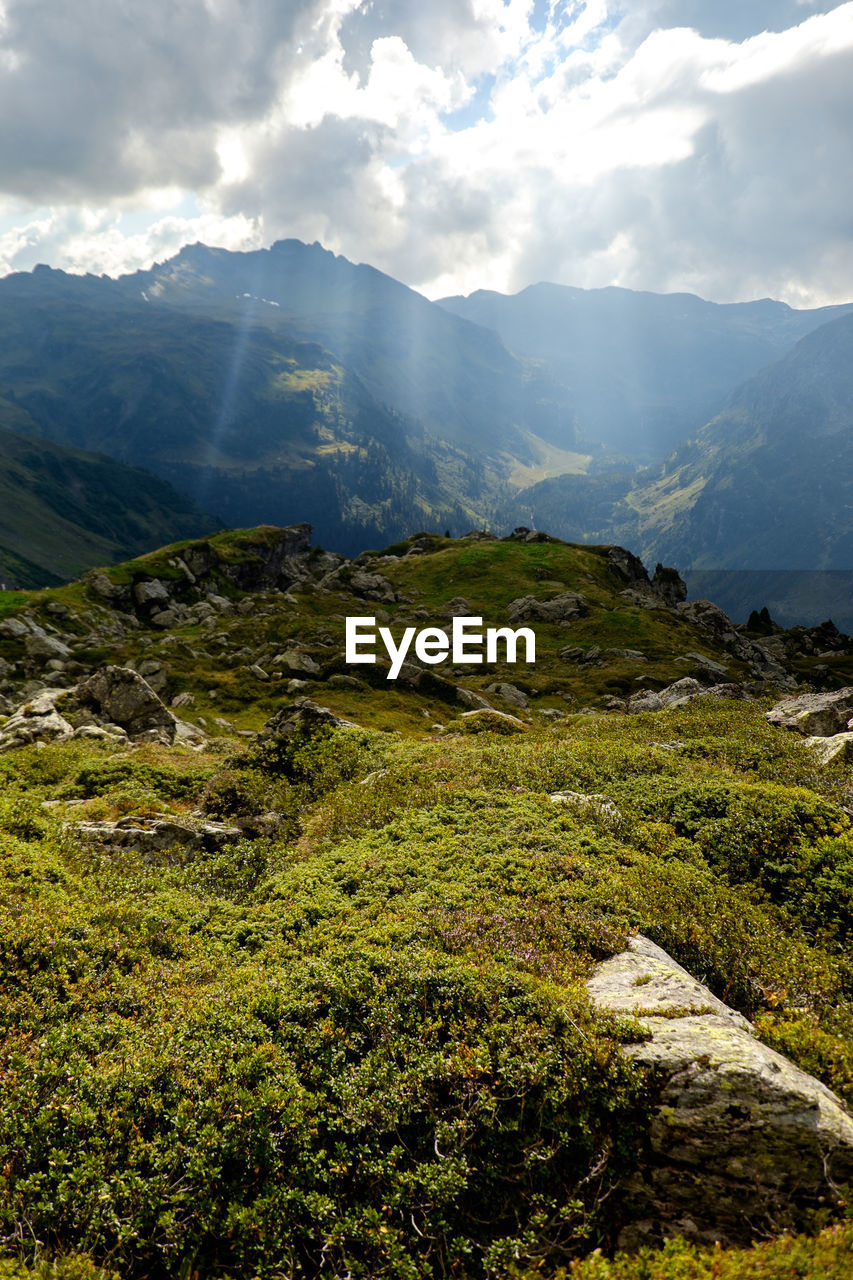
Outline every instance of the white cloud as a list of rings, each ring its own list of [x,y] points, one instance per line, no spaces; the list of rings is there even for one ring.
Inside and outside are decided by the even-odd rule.
[[[141,266],[194,238],[238,248],[293,234],[374,264],[435,295],[480,287],[519,288],[542,277],[588,286],[615,283],[653,289],[689,288],[721,300],[771,294],[804,303],[853,297],[850,208],[853,167],[853,2],[779,0],[553,0],[435,0],[427,6],[399,0],[186,0],[129,7],[102,0],[8,0],[0,27],[0,147],[0,195],[23,212],[0,235],[0,270],[29,263],[34,252],[67,269],[113,271]],[[147,211],[148,225],[128,227],[128,210]]]

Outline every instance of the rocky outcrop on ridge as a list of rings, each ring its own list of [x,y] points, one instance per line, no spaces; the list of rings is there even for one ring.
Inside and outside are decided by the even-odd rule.
[[[853,1179],[853,1117],[831,1090],[756,1039],[750,1024],[646,937],[630,938],[627,950],[598,965],[586,985],[597,1009],[636,1018],[650,1038],[624,1048],[625,1055],[650,1068],[658,1085],[656,1107],[641,1164],[626,1186],[621,1245],[628,1248],[677,1234],[702,1242],[745,1243],[783,1229],[804,1229],[815,1210],[837,1204],[843,1184]]]

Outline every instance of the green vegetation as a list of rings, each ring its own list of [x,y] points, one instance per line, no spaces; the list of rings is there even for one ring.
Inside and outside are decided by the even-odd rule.
[[[546,542],[468,542],[424,534],[344,568],[330,588],[299,580],[287,591],[241,587],[280,546],[280,531],[261,527],[173,545],[72,585],[13,596],[8,610],[47,626],[59,618],[76,663],[148,661],[163,698],[209,731],[204,749],[77,739],[0,753],[0,1232],[8,1280],[293,1280],[325,1275],[363,1280],[525,1280],[581,1276],[581,1280],[832,1277],[851,1235],[820,1207],[802,1222],[814,1235],[710,1254],[678,1241],[628,1259],[614,1255],[621,1223],[620,1188],[639,1162],[657,1081],[621,1051],[646,1035],[639,1023],[594,1011],[584,984],[593,967],[641,931],[753,1022],[760,1037],[853,1104],[853,785],[844,766],[821,767],[800,738],[767,725],[764,701],[702,700],[660,714],[604,714],[637,687],[662,687],[707,660],[749,679],[747,664],[680,613],[631,602],[607,549]],[[531,594],[544,601],[580,591],[587,610],[567,626],[537,620],[537,665],[436,668],[392,684],[382,662],[353,676],[342,660],[345,614],[383,611],[394,633],[424,617],[447,624],[449,601],[462,595],[487,624],[506,622],[510,600]],[[166,818],[193,826],[212,820],[239,826],[226,843],[148,847],[90,842],[80,822]],[[296,693],[306,694],[363,727],[251,736]],[[499,715],[465,721],[457,687],[480,693],[509,680],[530,699],[516,710],[527,731],[504,735]],[[122,627],[136,585],[157,578],[194,605],[168,628],[158,627],[143,607]],[[398,596],[380,601],[351,594],[357,570],[382,573]],[[26,643],[14,635],[0,639],[0,657],[24,679]],[[552,803],[555,791],[607,798],[605,803]],[[191,561],[205,577],[192,597],[180,564]],[[322,575],[339,562],[312,551],[304,559]]]
[[[424,741],[352,730],[198,756],[150,746],[130,752],[80,742],[1,757],[3,851],[3,1093],[0,1105],[0,1233],[21,1239],[22,1256],[81,1253],[123,1276],[343,1276],[509,1275],[519,1268],[557,1277],[567,1260],[613,1241],[619,1208],[607,1193],[632,1166],[649,1106],[649,1081],[618,1053],[637,1025],[593,1014],[581,983],[593,962],[620,949],[633,928],[647,933],[758,1024],[762,1036],[853,1099],[853,979],[844,929],[798,893],[803,864],[816,857],[850,903],[849,783],[841,774],[819,774],[799,742],[770,729],[753,706],[721,703],[631,719],[593,715],[508,739],[490,734]],[[192,803],[229,816],[276,807],[287,818],[278,839],[245,841],[194,859],[103,851],[81,843],[59,822],[121,793],[179,815]],[[679,1244],[628,1263],[592,1257],[571,1272],[585,1278],[788,1275],[774,1259],[795,1259],[802,1277],[827,1273],[847,1235],[829,1234],[764,1250],[703,1255]],[[607,793],[617,811],[575,811],[547,799],[555,788]],[[779,853],[766,883],[745,854],[762,832]],[[57,1263],[56,1280],[86,1280],[88,1262]]]

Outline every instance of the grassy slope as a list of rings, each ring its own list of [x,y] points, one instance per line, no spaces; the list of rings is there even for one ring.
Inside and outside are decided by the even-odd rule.
[[[82,1250],[127,1277],[345,1275],[416,1280],[442,1274],[508,1276],[518,1264],[546,1276],[613,1237],[605,1192],[633,1162],[649,1103],[644,1080],[617,1053],[632,1026],[592,1015],[579,982],[595,960],[620,948],[628,930],[642,929],[754,1021],[763,1038],[853,1100],[853,983],[849,955],[853,869],[850,774],[818,768],[802,741],[767,726],[760,705],[719,702],[648,716],[581,715],[510,738],[453,732],[458,707],[381,681],[355,690],[318,681],[306,691],[378,728],[265,754],[224,738],[200,755],[148,745],[130,752],[83,742],[0,756],[0,827],[3,831],[0,1020],[12,1030],[0,1050],[0,1235],[34,1237],[48,1253]],[[435,538],[432,553],[380,566],[428,612],[460,593],[489,618],[517,595],[581,588],[594,608],[568,631],[542,629],[543,679],[591,700],[607,688],[608,667],[581,673],[556,664],[557,645],[638,637],[662,680],[682,644],[697,645],[660,611],[623,609],[602,549],[543,544],[455,544]],[[224,704],[234,724],[256,725],[283,701],[280,690],[254,685],[232,653],[266,636],[274,646],[298,635],[331,669],[353,597],[260,595],[252,615],[226,615],[217,626],[228,647],[192,634],[140,635],[102,653],[104,659],[160,654],[171,665],[170,689],[194,688],[204,714]],[[63,821],[165,811],[185,815],[199,805],[221,819],[276,809],[278,834],[200,857],[100,855],[61,827]],[[849,1232],[766,1251],[724,1252],[708,1261],[672,1250],[611,1272],[656,1280],[777,1278],[835,1276]],[[608,794],[619,816],[553,806],[546,795],[557,788]],[[98,607],[79,584],[31,596],[31,608],[58,599],[81,613]],[[170,574],[168,550],[111,571],[115,580]],[[248,557],[262,532],[216,539],[229,559]],[[450,716],[448,734],[424,737],[425,712]],[[611,1280],[605,1260],[591,1258],[583,1280]],[[82,1262],[65,1264],[68,1280],[89,1275]],[[583,1179],[608,1151],[598,1182]]]

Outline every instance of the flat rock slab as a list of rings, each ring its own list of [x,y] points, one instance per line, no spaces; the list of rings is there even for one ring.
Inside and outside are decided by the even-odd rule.
[[[656,1106],[640,1168],[625,1188],[624,1226],[619,1242],[624,1248],[682,1233],[701,1242],[746,1243],[763,1235],[808,1227],[812,1211],[838,1201],[838,1187],[853,1179],[853,1119],[841,1100],[827,1087],[760,1042],[747,1021],[648,939],[635,937],[624,952],[598,965],[587,985],[595,1006],[603,1011],[636,1017],[651,1038],[625,1048],[625,1054],[652,1069],[659,1083]]]

